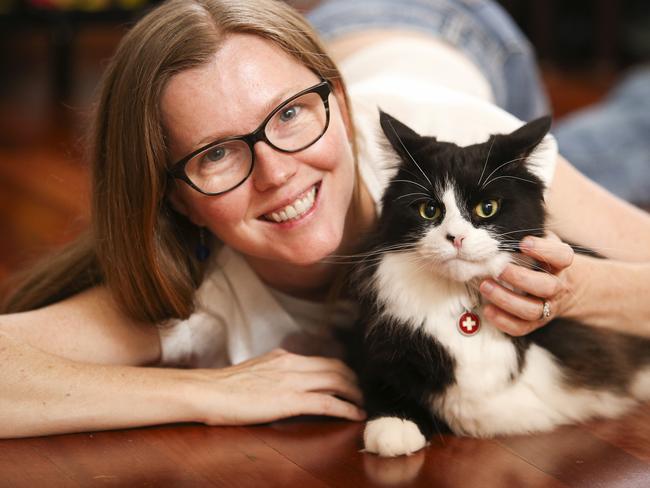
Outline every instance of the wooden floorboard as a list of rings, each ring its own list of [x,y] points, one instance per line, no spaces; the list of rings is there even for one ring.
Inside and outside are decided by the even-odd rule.
[[[361,451],[363,424],[330,419],[302,417],[264,425],[244,427],[212,427],[189,424],[0,441],[0,488],[115,486],[250,487],[409,487],[413,486],[510,488],[514,487],[557,488],[647,488],[650,484],[650,447],[645,436],[635,445],[635,435],[623,446],[593,432],[608,432],[605,437],[616,438],[624,436],[636,427],[635,418],[646,419],[650,413],[650,404],[619,420],[597,420],[585,425],[563,427],[549,433],[488,439],[463,438],[451,435],[435,436],[428,447],[410,456],[386,459]]]

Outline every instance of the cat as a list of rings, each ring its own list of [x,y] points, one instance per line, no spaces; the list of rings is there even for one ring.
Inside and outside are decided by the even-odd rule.
[[[550,116],[537,119],[508,134],[495,134],[483,143],[463,147],[420,135],[387,113],[380,112],[380,124],[388,143],[386,149],[398,162],[382,198],[381,215],[368,243],[366,258],[355,266],[352,283],[359,300],[362,333],[360,379],[368,414],[364,435],[365,450],[385,457],[409,454],[423,448],[436,430],[446,427],[456,434],[483,437],[550,430],[558,425],[579,422],[596,416],[609,417],[620,415],[638,402],[650,398],[650,341],[603,330],[560,317],[524,337],[512,337],[498,330],[481,314],[478,284],[483,277],[497,277],[508,262],[522,262],[517,246],[525,235],[543,236],[545,223],[544,184],[531,168],[535,163],[535,150],[541,148],[550,126]]]

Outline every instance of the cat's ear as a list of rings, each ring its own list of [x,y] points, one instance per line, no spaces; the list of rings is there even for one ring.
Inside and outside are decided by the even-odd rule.
[[[380,109],[380,125],[386,137],[394,149],[400,154],[402,154],[406,148],[405,146],[409,146],[411,142],[421,139],[420,135],[394,117],[388,114]]]
[[[550,116],[544,116],[525,124],[510,134],[503,136],[502,141],[503,147],[507,147],[509,152],[518,157],[527,157],[538,146],[550,129],[552,120]]]

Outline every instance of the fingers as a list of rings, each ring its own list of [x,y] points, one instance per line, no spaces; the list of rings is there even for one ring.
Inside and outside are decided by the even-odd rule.
[[[486,280],[481,284],[480,289],[481,293],[494,305],[498,307],[505,312],[521,320],[528,321],[538,321],[542,317],[543,305],[543,301],[538,298],[530,296],[523,296],[508,289],[491,280]]]
[[[306,372],[323,372],[321,373],[332,372],[337,373],[343,376],[349,381],[356,383],[357,381],[357,377],[353,370],[340,360],[336,359],[310,356],[297,356],[302,359],[301,371]]]
[[[497,307],[489,304],[484,307],[483,311],[483,315],[496,327],[507,334],[513,336],[522,336],[527,334],[544,325],[544,323],[540,320],[528,321],[512,315]]]
[[[363,420],[366,416],[365,412],[357,406],[363,404],[363,395],[357,383],[357,378],[354,372],[340,360],[328,358],[302,356],[290,353],[285,353],[280,357],[294,368],[295,374],[284,374],[285,386],[292,390],[303,390],[300,396],[300,404],[295,406],[300,410],[296,414],[324,415],[344,418],[352,420]]]
[[[356,421],[360,421],[366,418],[367,413],[353,404],[330,395],[322,393],[307,393],[301,396],[299,410],[295,415],[324,415],[343,418]]]
[[[340,374],[335,372],[317,374],[309,373],[299,373],[297,380],[302,386],[307,391],[324,392],[342,397],[358,405],[363,405],[363,396],[360,389],[355,382],[350,382],[347,378]]]
[[[284,352],[281,356],[286,366],[290,366],[293,374],[285,374],[286,382],[293,382],[295,387],[299,387],[307,391],[317,391],[326,392],[338,395],[360,405],[363,403],[363,397],[357,381],[356,374],[340,360],[331,358],[304,356]]]
[[[356,373],[340,360],[331,358],[312,356],[304,356],[297,354],[290,353],[281,349],[277,349],[269,353],[275,362],[274,366],[277,365],[288,370],[309,373],[326,373],[330,372],[337,373],[341,375],[351,382],[357,383]]]
[[[561,278],[548,272],[533,270],[509,263],[498,278],[510,284],[516,289],[537,297],[547,299],[552,298],[563,290],[564,286]],[[489,294],[492,290],[494,294],[489,296],[491,302],[494,295],[505,295],[504,288],[499,286],[496,290],[489,289],[489,285],[481,286],[481,291],[485,290]],[[497,283],[491,280],[485,280],[494,287]]]
[[[551,320],[551,316],[544,316],[544,304],[547,303],[551,314],[555,313],[566,300],[570,293],[565,270],[572,264],[574,256],[573,249],[561,241],[553,233],[544,238],[528,236],[522,240],[520,247],[523,253],[541,263],[542,270],[530,269],[512,264],[507,265],[499,277],[505,283],[512,286],[517,292],[511,290],[493,280],[485,280],[480,286],[480,292],[491,304],[484,308],[485,315],[496,327],[511,335],[523,335],[543,325]]]
[[[245,419],[253,422],[268,421],[298,415],[326,415],[355,420],[365,419],[365,413],[358,405],[362,405],[363,401],[362,393],[358,386],[356,374],[340,360],[327,358],[302,356],[278,349],[230,368],[235,374],[230,377],[232,384],[231,390],[238,399],[238,404],[244,404],[252,407],[244,413],[239,409],[238,423]]]
[[[556,270],[561,270],[571,265],[574,255],[573,249],[567,244],[562,242],[553,234],[545,238],[540,238],[532,236],[525,237],[520,244],[520,248],[523,253],[539,261],[547,264]]]

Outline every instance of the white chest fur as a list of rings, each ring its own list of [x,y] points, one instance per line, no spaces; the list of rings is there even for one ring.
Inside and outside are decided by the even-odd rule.
[[[456,384],[467,393],[479,395],[504,388],[517,373],[518,367],[516,351],[511,341],[493,326],[476,310],[481,320],[481,329],[471,337],[461,334],[458,328],[458,321],[463,312],[471,310],[477,305],[464,284],[440,277],[415,260],[412,255],[406,253],[385,255],[377,270],[375,284],[379,300],[386,305],[386,312],[403,322],[413,327],[423,326],[424,331],[434,337],[449,351],[456,361]]]

